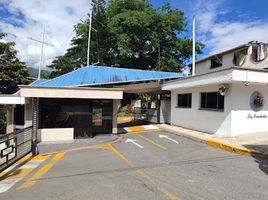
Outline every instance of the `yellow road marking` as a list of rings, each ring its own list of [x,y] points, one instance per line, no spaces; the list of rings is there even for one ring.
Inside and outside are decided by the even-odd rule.
[[[108,145],[111,150],[119,157],[127,163],[130,167],[134,168],[137,173],[148,181],[155,187],[156,187],[158,191],[162,192],[168,199],[173,200],[178,200],[180,199],[173,194],[161,186],[153,179],[142,171],[142,170],[135,167],[134,166],[123,154],[112,145],[110,145],[112,144]]]
[[[28,161],[29,159],[32,160],[45,160],[51,156],[49,155],[39,155],[32,157],[30,156],[26,156],[22,158],[18,161],[18,163],[22,163]]]
[[[57,161],[61,159],[64,155],[66,153],[62,152],[59,152],[61,153],[57,153],[52,159],[52,161]]]
[[[12,178],[20,178],[25,176],[30,173],[33,169],[34,168],[28,168],[24,169],[17,169],[11,172],[2,172],[0,173],[1,179]]]
[[[140,137],[150,143],[159,148],[166,150],[166,147],[165,147],[161,145],[146,137],[140,134],[135,134],[139,137]]]
[[[54,166],[57,161],[61,159],[64,155],[64,153],[60,152],[62,153],[57,153],[48,164],[47,164],[40,169],[31,177],[21,185],[18,189],[23,189],[31,187],[45,174]]]

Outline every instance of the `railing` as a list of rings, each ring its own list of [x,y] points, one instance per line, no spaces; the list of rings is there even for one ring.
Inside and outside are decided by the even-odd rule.
[[[33,127],[29,127],[24,129],[16,131],[15,132],[3,135],[0,135],[0,172],[2,171],[32,151],[33,143]]]

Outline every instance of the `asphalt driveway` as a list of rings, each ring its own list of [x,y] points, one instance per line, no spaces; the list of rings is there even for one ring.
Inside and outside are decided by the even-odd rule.
[[[129,134],[125,135],[121,142],[111,145],[100,146],[94,149],[87,149],[60,154],[52,155],[30,172],[24,176],[9,189],[7,191],[0,193],[0,199],[25,200],[37,199],[42,200],[55,199],[59,200],[88,199],[104,200],[109,199],[120,199],[124,200],[131,199],[135,200],[139,199],[143,200],[154,199],[185,199],[189,200],[200,199],[206,200],[211,199],[219,200],[224,199],[268,199],[268,159],[243,156],[213,148],[205,144],[194,141],[168,132],[160,131],[148,132]],[[1,190],[1,180],[0,182],[0,192]]]

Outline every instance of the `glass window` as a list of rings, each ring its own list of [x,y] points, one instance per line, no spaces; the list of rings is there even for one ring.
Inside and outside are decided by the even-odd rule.
[[[178,94],[177,99],[177,107],[191,108],[192,94],[190,93],[186,93],[188,94]]]
[[[215,56],[215,57],[211,59],[211,68],[215,68],[223,66],[222,65],[222,56]]]
[[[220,95],[219,92],[202,92],[201,95],[201,102],[200,104],[202,109],[212,109],[223,110],[224,108],[224,96]]]

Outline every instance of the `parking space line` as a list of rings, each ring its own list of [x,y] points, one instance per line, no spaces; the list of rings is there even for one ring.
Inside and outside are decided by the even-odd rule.
[[[130,167],[134,168],[137,174],[138,174],[149,182],[159,191],[165,195],[168,199],[173,200],[179,200],[179,198],[170,192],[166,189],[159,185],[155,180],[140,169],[139,169],[133,165],[131,161],[130,161],[118,150],[112,145],[111,144],[107,146],[120,158],[127,163]]]
[[[61,159],[64,155],[66,153],[61,152],[59,153],[57,153],[49,162],[49,163],[40,168],[37,172],[22,184],[18,189],[23,189],[32,187],[37,181],[53,167],[57,161]]]
[[[165,147],[160,144],[159,144],[152,140],[146,137],[139,133],[138,134],[134,134],[141,138],[154,145],[155,146],[164,150],[166,150],[166,147]]]

